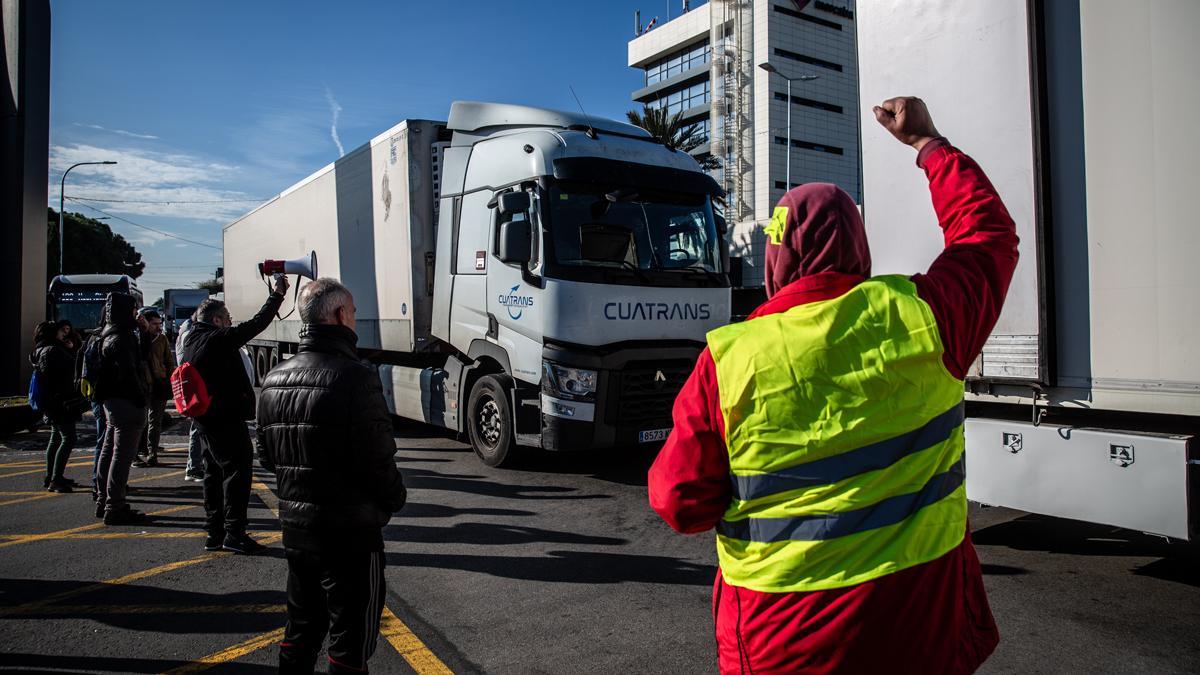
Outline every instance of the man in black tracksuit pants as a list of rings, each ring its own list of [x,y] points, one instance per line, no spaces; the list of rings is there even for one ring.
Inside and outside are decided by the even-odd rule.
[[[246,535],[247,509],[252,480],[253,448],[245,421],[254,418],[255,406],[254,393],[239,350],[269,325],[281,306],[289,283],[281,274],[276,280],[274,290],[258,313],[251,319],[235,326],[224,302],[214,299],[205,300],[196,311],[196,322],[184,343],[179,363],[190,362],[203,379],[211,400],[207,413],[194,419],[204,448],[204,468],[203,493],[206,512],[206,550],[225,550],[248,554],[258,553],[265,548]]]
[[[264,380],[258,411],[259,463],[276,474],[283,538],[289,569],[287,591],[289,619],[280,652],[280,673],[311,673],[327,630],[330,634],[329,673],[364,672],[377,642],[385,592],[382,528],[405,503],[406,492],[394,459],[395,450],[390,417],[376,368],[357,357],[353,299],[349,291],[334,279],[319,279],[306,285],[299,294],[299,312],[304,325],[298,354],[273,369]]]

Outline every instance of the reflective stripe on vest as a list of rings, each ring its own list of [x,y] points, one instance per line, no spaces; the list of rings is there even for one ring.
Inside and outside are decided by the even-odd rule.
[[[812,591],[854,585],[938,558],[962,542],[966,526],[966,504],[963,474],[963,383],[945,370],[941,340],[933,314],[907,277],[889,276],[868,280],[838,298],[809,304],[712,331],[707,337],[716,368],[733,484],[733,500],[718,528],[718,552],[723,575],[729,583],[766,592]]]

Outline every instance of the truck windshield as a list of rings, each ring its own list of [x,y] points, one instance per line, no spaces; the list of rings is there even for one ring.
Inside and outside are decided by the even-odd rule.
[[[98,301],[69,303],[55,303],[55,320],[69,320],[76,330],[89,330],[97,327],[101,323],[105,303],[103,298]]]
[[[642,191],[633,187],[613,185],[575,184],[563,181],[552,184],[547,193],[549,263],[567,276],[578,277],[577,268],[622,270],[644,281],[666,281],[664,273],[678,282],[679,278],[702,277],[710,281],[723,280],[721,242],[713,215],[711,200],[708,195]]]

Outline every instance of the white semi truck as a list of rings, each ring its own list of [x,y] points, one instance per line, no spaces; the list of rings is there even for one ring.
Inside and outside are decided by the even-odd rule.
[[[339,278],[355,295],[359,352],[378,364],[389,405],[396,415],[463,432],[482,461],[495,467],[510,458],[515,444],[572,451],[663,440],[671,424],[671,405],[704,345],[705,332],[728,322],[730,298],[724,223],[713,207],[721,188],[685,153],[669,150],[637,127],[585,115],[506,104],[455,101],[446,122],[407,119],[224,228],[225,299],[236,321],[253,315],[268,292],[256,266],[266,259],[300,258],[315,250],[321,275]],[[285,314],[249,345],[258,376],[296,351],[302,326],[297,314]]]
[[[1194,71],[1200,62],[1200,2],[1096,0],[995,0],[968,2],[860,0],[857,4],[860,92],[864,106],[904,93],[925,99],[940,131],[978,160],[998,189],[1019,227],[1021,259],[1002,315],[967,383],[967,492],[974,501],[1188,539],[1198,531],[1198,434],[1200,425],[1200,277],[1195,273],[1200,241],[1195,193],[1200,181],[1200,80]],[[877,273],[914,272],[927,266],[942,246],[922,174],[906,168],[914,158],[865,115],[862,129],[864,210]]]

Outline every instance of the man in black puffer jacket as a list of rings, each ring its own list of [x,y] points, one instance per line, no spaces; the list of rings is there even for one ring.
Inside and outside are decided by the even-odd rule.
[[[246,422],[254,417],[255,405],[253,389],[242,360],[240,349],[269,325],[281,306],[289,282],[280,274],[276,279],[273,291],[255,317],[235,326],[224,302],[211,298],[202,302],[195,312],[196,321],[178,356],[178,363],[190,362],[203,379],[211,402],[205,414],[194,419],[204,450],[203,496],[206,513],[206,550],[226,550],[241,554],[257,554],[265,548],[246,534],[247,510],[252,481],[253,449]]]
[[[284,543],[289,569],[287,588],[289,620],[280,653],[280,673],[311,673],[327,630],[330,634],[329,672],[364,672],[377,640],[385,592],[382,528],[405,503],[406,491],[394,461],[395,448],[390,417],[376,368],[357,357],[353,297],[337,280],[323,278],[308,283],[299,294],[299,312],[304,324],[298,354],[277,366],[267,375],[260,395],[257,432],[260,464],[276,474]]]

